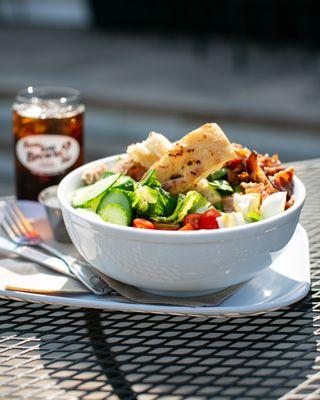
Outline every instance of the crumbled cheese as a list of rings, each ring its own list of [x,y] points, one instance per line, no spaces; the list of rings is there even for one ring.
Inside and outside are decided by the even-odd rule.
[[[244,225],[245,221],[242,213],[240,212],[233,212],[231,213],[222,213],[221,216],[216,219],[220,228],[234,227],[237,226]]]
[[[270,195],[265,199],[263,201],[261,207],[261,213],[264,219],[269,218],[279,214],[283,212],[285,209],[286,200],[287,196],[287,192],[277,192]]]
[[[242,194],[234,193],[233,198],[233,204],[235,211],[240,212],[243,214],[244,219],[250,222],[250,220],[249,213],[252,212],[258,214],[260,214],[259,208],[260,206],[260,201],[261,197],[259,193]]]

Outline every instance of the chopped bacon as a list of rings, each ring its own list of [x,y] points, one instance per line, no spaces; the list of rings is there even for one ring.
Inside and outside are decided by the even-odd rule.
[[[290,198],[293,192],[293,183],[294,169],[295,168],[291,167],[283,171],[276,173],[273,180],[273,186],[279,191],[287,191],[287,195],[289,199]]]
[[[268,167],[264,167],[263,169],[267,176],[272,176],[276,174],[276,173],[284,170],[285,168],[281,165],[282,166]]]
[[[252,151],[249,156],[247,162],[247,169],[249,173],[251,180],[251,181],[258,182],[266,183],[267,182],[267,178],[263,170],[260,166],[258,160],[258,154],[254,151]]]
[[[249,175],[247,171],[246,170],[246,160],[238,158],[231,160],[224,165],[228,168],[228,180],[231,185],[241,182],[250,180],[249,179]]]
[[[135,180],[136,181],[140,181],[146,172],[146,170],[142,165],[138,164],[134,165],[133,165],[128,169],[127,174],[129,176]]]
[[[120,172],[129,176],[135,180],[140,181],[146,171],[146,168],[142,166],[142,165],[135,162],[129,156],[125,156],[124,158],[119,160],[116,164],[113,169],[113,172]]]
[[[245,167],[244,161],[240,158],[236,158],[236,159],[231,160],[226,163],[225,166],[229,168],[235,172],[240,171],[242,171]]]
[[[268,167],[277,165],[281,165],[278,154],[277,153],[269,157],[269,154],[263,154],[265,155],[260,154],[259,157],[259,159],[260,165]]]
[[[248,183],[244,182],[239,185],[244,189],[245,193],[261,193],[261,192],[264,188],[264,187],[263,183],[249,182]]]
[[[255,193],[259,193],[261,196],[261,201],[263,201],[269,195],[267,191],[266,192],[264,183],[249,182],[249,183],[244,182],[240,184],[240,187],[245,190],[245,194]]]
[[[236,143],[232,143],[233,148],[235,153],[236,153],[237,157],[238,158],[243,159],[249,156],[250,152],[250,150],[248,148],[244,147],[241,145]]]
[[[279,159],[278,154],[274,154],[272,157],[267,154],[263,155],[258,155],[258,158],[259,164],[267,175],[275,175],[276,173],[281,171],[285,169],[282,165]]]
[[[287,209],[294,203],[294,197],[292,196],[293,186],[293,179],[294,172],[293,167],[285,170],[277,154],[270,156],[267,154],[262,155],[248,149],[239,144],[231,143],[238,158],[228,161],[225,165],[228,169],[227,181],[232,185],[239,184],[246,194],[253,193],[259,193],[262,201],[271,194],[280,191],[287,191],[288,200],[286,204]],[[233,211],[233,205],[229,196],[222,199],[225,211],[229,212]]]
[[[249,180],[249,173],[245,171],[241,172],[239,175],[238,173],[238,177],[239,181],[244,182],[250,181]]]
[[[228,172],[228,182],[232,185],[241,182],[248,182],[249,180],[249,176],[248,172],[244,171],[238,173],[230,169]]]
[[[295,196],[293,195],[291,195],[290,199],[286,202],[285,209],[288,209],[289,208],[294,204],[295,200]]]
[[[269,194],[276,192],[275,188],[273,186],[267,177],[262,168],[259,164],[258,161],[258,154],[254,151],[252,151],[247,161],[247,169],[249,173],[251,181],[259,183],[263,183],[265,188],[265,191]]]

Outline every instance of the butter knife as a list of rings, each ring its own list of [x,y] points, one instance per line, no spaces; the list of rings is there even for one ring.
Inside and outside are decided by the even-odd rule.
[[[67,255],[64,257],[68,260],[69,268],[64,261],[57,257],[51,256],[41,251],[29,246],[18,245],[5,238],[0,236],[0,252],[7,254],[15,254],[30,261],[38,263],[56,272],[75,278],[84,284],[92,292],[97,295],[103,295],[111,291],[111,289],[102,279],[98,273],[94,269],[94,268],[78,260],[74,257]]]

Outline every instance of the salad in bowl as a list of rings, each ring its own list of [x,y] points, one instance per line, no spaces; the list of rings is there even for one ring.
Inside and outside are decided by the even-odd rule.
[[[205,229],[209,230],[234,227],[258,222],[282,213],[294,204],[293,183],[294,171],[292,167],[285,169],[276,154],[272,156],[260,154],[238,144],[230,143],[217,124],[207,124],[191,132],[176,143],[172,143],[162,134],[151,132],[145,141],[129,146],[125,155],[110,169],[103,162],[85,170],[82,175],[82,186],[75,191],[72,197],[72,207],[94,213],[104,222],[142,229],[193,231]]]
[[[67,175],[59,184],[58,196],[67,230],[73,243],[84,259],[100,271],[117,280],[153,293],[178,296],[192,296],[212,292],[250,279],[272,265],[273,260],[279,256],[295,232],[305,198],[304,184],[294,174],[293,168],[285,168],[276,156],[262,155],[229,141],[217,124],[207,124],[188,134],[175,143],[171,143],[165,136],[152,132],[145,141],[130,145],[125,154],[106,157],[78,168]]]

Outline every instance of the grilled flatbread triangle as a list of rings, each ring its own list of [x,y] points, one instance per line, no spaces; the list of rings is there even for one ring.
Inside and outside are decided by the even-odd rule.
[[[208,123],[191,132],[175,143],[171,150],[158,161],[150,167],[156,171],[157,179],[161,182],[164,188],[174,195],[185,192],[193,188],[198,180],[219,169],[228,161],[236,157],[231,144],[219,126],[214,123]]]

